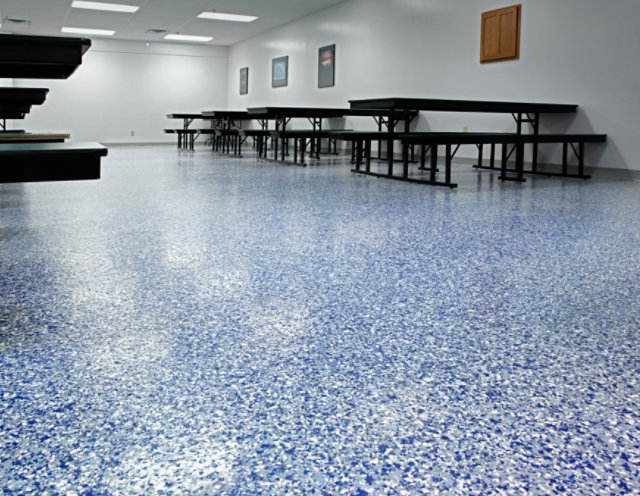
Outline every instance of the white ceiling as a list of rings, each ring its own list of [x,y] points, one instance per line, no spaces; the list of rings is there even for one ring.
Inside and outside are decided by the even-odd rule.
[[[135,14],[101,12],[71,8],[71,0],[0,0],[1,33],[62,36],[60,31],[63,26],[117,30],[114,39],[152,41],[163,41],[164,34],[148,33],[149,29],[162,29],[172,33],[213,36],[212,45],[231,45],[266,31],[327,8],[346,0],[101,0],[106,2],[141,6]],[[258,16],[259,20],[249,23],[242,23],[197,19],[197,15],[206,10],[215,10],[220,12]],[[6,18],[30,21],[22,24],[10,22]]]

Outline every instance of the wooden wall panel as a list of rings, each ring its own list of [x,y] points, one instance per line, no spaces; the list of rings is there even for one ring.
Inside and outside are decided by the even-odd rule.
[[[519,58],[521,4],[486,12],[482,14],[481,37],[481,47],[480,62],[487,62]]]

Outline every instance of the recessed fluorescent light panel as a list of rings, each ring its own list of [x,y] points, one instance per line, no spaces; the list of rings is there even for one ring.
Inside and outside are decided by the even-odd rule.
[[[85,28],[67,27],[63,27],[61,31],[64,33],[76,34],[95,35],[111,36],[115,34],[115,31],[111,30]]]
[[[72,2],[72,7],[76,8],[94,10],[130,13],[134,13],[138,11],[140,7],[128,5],[98,2],[76,0]]]
[[[198,15],[197,18],[207,19],[220,20],[224,21],[245,22],[251,22],[259,18],[258,17],[245,15],[234,14],[215,12],[205,11]]]
[[[174,34],[168,34],[163,38],[169,40],[181,41],[202,42],[206,42],[210,41],[214,39],[213,37],[199,36],[188,35]]]

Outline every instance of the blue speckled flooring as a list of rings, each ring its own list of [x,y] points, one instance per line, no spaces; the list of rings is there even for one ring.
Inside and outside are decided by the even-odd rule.
[[[213,157],[209,151],[179,152],[171,147],[111,148],[99,182],[0,185],[0,494],[352,495],[495,494],[640,494],[640,183],[606,179],[578,180],[531,178],[524,184],[502,183],[491,173],[455,168],[459,189],[452,190],[351,175],[345,161],[303,168]]]

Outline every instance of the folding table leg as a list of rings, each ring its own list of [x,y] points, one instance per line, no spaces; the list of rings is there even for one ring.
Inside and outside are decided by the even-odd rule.
[[[580,142],[579,145],[578,167],[578,173],[580,176],[584,176],[584,142]]]
[[[506,143],[502,143],[502,157],[501,172],[500,179],[504,179],[503,180],[507,179],[507,169],[508,153],[507,155],[508,149],[508,144]]]
[[[409,145],[403,144],[402,146],[403,168],[402,176],[405,178],[409,177],[408,176],[408,172],[409,152]]]
[[[451,144],[446,144],[446,150],[445,179],[445,183],[450,184],[451,182],[451,165],[452,157],[451,148]]]
[[[430,182],[435,184],[436,180],[437,162],[437,157],[438,145],[434,143],[431,145],[430,170]]]
[[[524,182],[523,174],[524,164],[524,143],[518,143],[516,150],[516,161],[517,177],[518,181]]]

